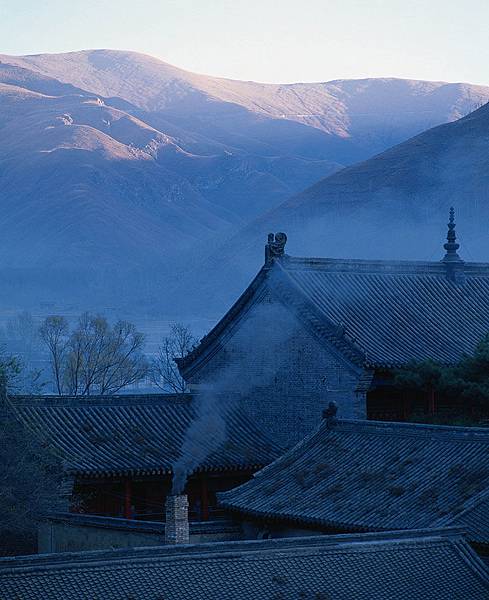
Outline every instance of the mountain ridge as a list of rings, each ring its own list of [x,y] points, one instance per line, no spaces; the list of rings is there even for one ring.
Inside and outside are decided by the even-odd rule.
[[[115,289],[130,288],[128,294],[158,296],[158,286],[173,287],[181,277],[180,272],[198,264],[235,231],[279,206],[315,182],[356,161],[367,158],[435,123],[451,120],[489,98],[489,87],[390,79],[342,80],[313,84],[259,84],[193,74],[143,54],[99,50],[57,55],[34,55],[27,57],[0,56],[0,201],[4,212],[0,219],[0,274],[14,268],[26,272],[61,269],[58,293],[63,293],[62,279],[70,269],[90,288],[90,281],[107,281],[108,291],[112,274],[119,273]],[[128,272],[141,283],[130,286]]]
[[[269,231],[285,231],[289,237],[286,251],[293,256],[317,256],[335,258],[350,258],[436,261],[443,259],[449,207],[455,206],[459,252],[463,260],[489,262],[489,103],[460,120],[435,127],[367,160],[345,168],[320,181],[249,224],[220,248],[195,272],[191,274],[193,285],[201,289],[201,302],[208,303],[214,300],[215,311],[219,312],[232,303],[262,264],[263,248]],[[183,278],[174,295],[185,297],[186,282]],[[219,281],[226,283],[218,300],[214,290]],[[188,310],[193,311],[196,307],[189,305]]]
[[[104,49],[98,49],[58,54],[11,57],[0,55],[0,61],[13,61],[25,68],[35,69],[41,74],[57,78],[82,88],[88,84],[88,89],[105,97],[117,95],[137,104],[139,98],[148,109],[148,96],[154,101],[168,101],[160,84],[175,81],[181,81],[201,92],[205,92],[215,99],[233,102],[237,100],[240,105],[248,108],[252,105],[259,112],[274,117],[297,117],[301,123],[300,113],[306,111],[307,116],[313,117],[318,115],[307,113],[308,106],[317,111],[317,104],[311,104],[312,100],[318,100],[318,93],[324,94],[321,106],[325,108],[325,101],[338,100],[331,95],[334,91],[344,98],[356,90],[366,91],[371,83],[410,87],[420,92],[448,93],[453,90],[475,93],[477,104],[477,93],[487,98],[487,87],[463,82],[428,81],[390,77],[351,79],[337,79],[323,82],[275,84],[260,83],[194,73],[177,67],[149,55],[127,51],[116,51]],[[288,90],[305,92],[306,88],[312,97],[306,95],[286,96],[286,104],[281,104],[281,94]],[[130,81],[135,79],[139,86],[142,81],[146,84],[144,97],[137,93],[137,86],[131,85]],[[131,75],[120,81],[112,74],[112,69]],[[467,112],[474,104],[467,106],[462,98],[461,110]],[[101,78],[101,73],[112,82],[116,82],[116,89]],[[453,118],[464,116],[455,106]],[[333,112],[339,110],[338,102],[333,108]],[[292,107],[300,112],[291,112]],[[332,131],[330,124],[326,129]],[[260,101],[255,98],[259,93]],[[145,70],[150,71],[143,76]]]

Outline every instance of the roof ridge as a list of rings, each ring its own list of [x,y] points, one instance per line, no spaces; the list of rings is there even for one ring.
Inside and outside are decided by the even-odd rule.
[[[246,306],[260,288],[266,279],[271,266],[263,265],[251,282],[218,322],[211,328],[209,332],[202,337],[199,342],[187,355],[182,358],[177,358],[175,361],[179,369],[183,374],[189,365],[192,371],[192,363],[199,360],[205,353],[207,348],[211,346],[213,341],[218,338],[220,334],[226,330],[228,323],[232,322],[239,315],[242,308]]]
[[[174,404],[184,404],[192,401],[195,397],[194,393],[171,394],[157,393],[149,393],[145,394],[125,394],[80,396],[56,395],[9,395],[9,399],[13,407],[32,406],[41,408],[54,407],[67,407],[72,408],[96,406],[141,405],[154,404],[165,404],[169,405]]]
[[[199,543],[180,545],[124,548],[31,555],[0,558],[0,575],[16,570],[37,570],[63,568],[73,562],[78,566],[96,561],[96,565],[119,560],[143,560],[147,558],[156,559],[160,557],[168,559],[186,557],[191,558],[196,555],[213,556],[232,554],[239,552],[274,551],[284,552],[288,550],[314,548],[328,550],[339,550],[354,547],[358,548],[362,547],[405,543],[438,543],[442,541],[458,544],[461,542],[467,544],[461,527],[442,527],[408,530],[393,530],[378,532],[352,533],[328,535],[317,535],[288,538],[276,538],[261,540],[245,540]]]
[[[399,270],[405,269],[410,270],[422,269],[423,273],[427,270],[446,275],[446,266],[442,261],[412,260],[372,259],[350,258],[318,257],[305,257],[293,256],[286,254],[279,262],[286,267],[292,267],[296,265],[323,266],[354,266],[373,267],[377,270],[388,272],[387,268],[394,268],[393,274],[399,274]],[[464,267],[468,268],[469,272],[473,270],[487,269],[487,274],[489,277],[489,262],[484,262],[473,261],[464,263]]]
[[[467,500],[461,511],[456,515],[451,518],[447,518],[446,516],[442,517],[433,524],[437,527],[452,526],[456,526],[457,521],[462,518],[476,508],[483,502],[489,499],[489,489],[485,489],[480,492],[473,497],[467,499]]]
[[[351,419],[337,418],[337,425],[351,426],[357,429],[364,428],[371,429],[375,428],[379,430],[400,429],[426,431],[431,431],[448,434],[471,434],[471,437],[487,436],[489,442],[489,427],[472,427],[456,425],[442,425],[412,422],[386,421],[379,421],[363,419]]]

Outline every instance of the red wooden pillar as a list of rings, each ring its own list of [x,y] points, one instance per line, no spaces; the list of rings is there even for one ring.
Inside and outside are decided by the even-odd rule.
[[[124,518],[128,519],[132,519],[132,483],[130,478],[124,480]]]
[[[408,399],[407,395],[405,391],[403,391],[402,394],[402,420],[406,422],[409,418],[410,414],[410,408]]]
[[[436,410],[435,397],[435,393],[434,389],[430,389],[429,393],[428,404],[428,411],[431,416],[435,415]]]
[[[202,475],[201,482],[201,504],[202,520],[207,521],[209,518],[209,506],[208,483],[206,475]]]

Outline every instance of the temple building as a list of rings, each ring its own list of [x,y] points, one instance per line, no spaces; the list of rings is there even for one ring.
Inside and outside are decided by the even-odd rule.
[[[253,420],[262,424],[275,440],[287,446],[297,442],[313,429],[323,408],[331,401],[339,402],[344,417],[400,421],[409,419],[414,413],[431,414],[446,410],[473,411],[474,407],[445,405],[431,394],[402,395],[392,387],[393,372],[407,363],[427,359],[446,364],[457,362],[466,353],[470,354],[489,331],[489,263],[464,262],[458,255],[453,208],[450,212],[447,240],[441,260],[431,262],[374,260],[350,260],[293,257],[285,254],[286,234],[269,235],[263,268],[228,312],[188,356],[178,361],[180,371],[192,391],[211,385],[239,394],[246,410]]]
[[[447,426],[337,419],[332,405],[315,432],[241,486],[219,495],[220,505],[248,524],[245,529],[248,537],[284,537],[292,535],[333,534],[344,532],[432,529],[443,527],[458,527],[464,532],[468,541],[483,556],[489,556],[489,428]]]
[[[64,468],[63,507],[44,518],[39,531],[39,556],[0,559],[1,600],[24,598],[167,598],[245,599],[268,598],[362,599],[381,598],[489,598],[489,428],[445,426],[403,422],[414,414],[453,410],[472,411],[473,406],[446,406],[431,394],[400,395],[392,384],[395,370],[410,362],[428,359],[450,365],[471,352],[489,332],[489,263],[465,263],[458,254],[454,217],[451,209],[444,257],[436,262],[346,260],[290,257],[285,253],[286,235],[269,235],[263,267],[232,308],[192,352],[177,362],[191,393],[77,397],[43,396],[1,396],[5,406],[59,458]]]
[[[65,474],[64,487],[60,492],[64,500],[64,510],[93,515],[152,521],[164,521],[166,498],[171,491],[173,470],[182,456],[188,461],[188,478],[185,488],[188,495],[190,518],[195,521],[206,521],[217,516],[216,492],[230,489],[249,479],[254,472],[281,454],[282,448],[274,442],[235,405],[231,396],[225,398],[226,409],[223,413],[221,435],[216,435],[215,423],[205,424],[214,435],[203,435],[186,445],[189,428],[200,419],[199,398],[190,395],[150,394],[93,397],[25,396],[11,396],[9,402],[18,417],[62,462]],[[214,415],[216,421],[221,415]]]

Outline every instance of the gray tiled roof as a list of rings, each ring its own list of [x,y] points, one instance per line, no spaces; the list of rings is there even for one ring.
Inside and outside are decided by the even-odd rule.
[[[174,547],[147,548],[19,558],[0,560],[0,586],[2,600],[129,600],[295,600],[391,600],[395,598],[401,600],[481,600],[489,597],[489,576],[487,568],[458,533],[446,531],[421,532],[328,536],[244,542],[231,542]]]
[[[11,399],[16,412],[31,430],[50,443],[52,449],[63,459],[67,471],[74,474],[86,475],[171,473],[171,466],[179,455],[185,432],[197,413],[196,398],[190,395],[161,395],[151,395],[78,398],[68,397],[15,397]],[[209,455],[197,470],[240,469],[264,466],[280,455],[281,449],[273,442],[238,408],[234,407],[226,413],[227,440],[216,449],[211,439],[202,439],[202,444],[209,447]]]
[[[276,461],[256,474],[253,479],[241,486],[219,495],[221,506],[260,518],[285,520],[314,526],[353,530],[409,529],[455,524],[465,528],[471,541],[489,543],[489,521],[483,508],[488,506],[489,482],[489,429],[423,425],[417,424],[340,420],[330,428],[324,420],[319,429]]]
[[[466,533],[468,538],[472,541],[479,544],[485,544],[489,543],[489,489],[486,492],[476,496],[472,501],[468,502],[466,508],[452,520],[451,525],[460,526]]]
[[[183,373],[187,373],[212,350],[234,321],[239,319],[245,308],[265,286],[271,294],[293,310],[305,325],[313,329],[319,337],[333,344],[356,364],[378,367],[389,367],[427,358],[446,363],[457,361],[463,353],[470,353],[483,336],[489,333],[489,263],[467,263],[463,264],[464,282],[455,284],[447,275],[447,266],[442,262],[379,261],[284,257],[263,268],[237,302],[188,357],[178,361]]]
[[[378,366],[402,364],[410,360],[420,360],[428,358],[447,363],[457,361],[463,353],[470,353],[483,336],[489,333],[489,265],[465,264],[465,280],[463,284],[455,284],[447,278],[446,266],[441,263],[370,261],[309,261],[291,259],[278,263],[285,277],[307,301],[312,315],[321,316],[333,326],[341,326],[343,338],[363,353],[366,364]]]

